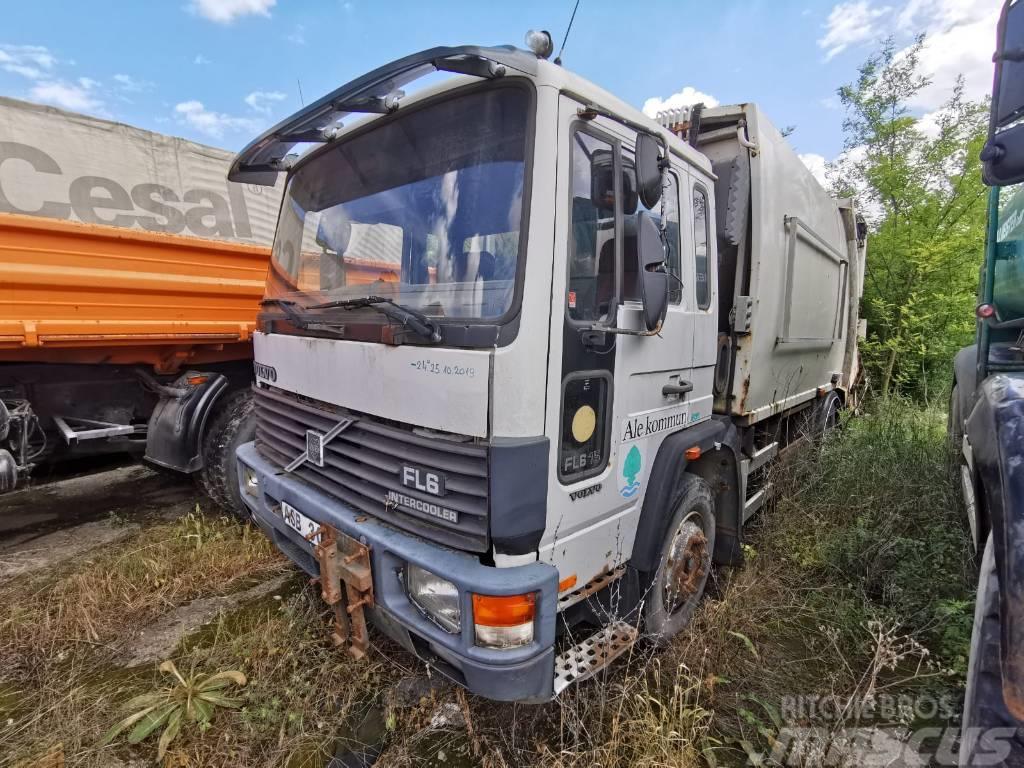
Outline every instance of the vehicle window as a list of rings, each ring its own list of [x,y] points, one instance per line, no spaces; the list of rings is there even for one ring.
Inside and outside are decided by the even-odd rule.
[[[623,300],[641,301],[638,274],[638,254],[636,244],[636,219],[639,212],[644,211],[660,228],[662,207],[660,202],[651,209],[647,209],[639,200],[636,191],[635,169],[632,152],[626,152],[623,157],[623,168],[624,182],[623,187],[624,251]],[[668,173],[663,191],[667,223],[666,230],[668,271],[675,277],[670,279],[670,303],[679,304],[682,297],[680,254],[680,225],[678,197],[678,184],[673,173]]]
[[[612,144],[582,132],[576,132],[573,139],[571,223],[567,309],[570,318],[579,321],[598,321],[606,319],[615,290],[615,212],[614,157]]]
[[[268,296],[288,298],[301,305],[381,295],[433,317],[496,319],[511,310],[520,248],[529,94],[518,87],[501,87],[452,97],[421,108],[402,112],[375,128],[340,141],[300,166],[289,179],[274,245]]]
[[[993,289],[992,300],[1002,321],[1024,317],[1024,184],[1000,188],[995,257],[993,267]]]
[[[693,196],[693,219],[696,273],[695,280],[695,289],[697,304],[700,309],[705,310],[710,306],[711,292],[708,251],[709,245],[708,219],[707,208],[707,195],[701,187],[694,187]]]

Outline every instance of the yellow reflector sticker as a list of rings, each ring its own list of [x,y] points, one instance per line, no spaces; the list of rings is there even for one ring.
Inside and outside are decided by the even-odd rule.
[[[596,426],[596,411],[589,405],[584,405],[575,412],[572,421],[572,434],[575,440],[579,443],[583,443],[589,440],[594,433]]]

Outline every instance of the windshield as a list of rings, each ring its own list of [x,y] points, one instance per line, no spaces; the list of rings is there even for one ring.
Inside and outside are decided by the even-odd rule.
[[[1024,317],[1024,185],[1014,185],[1000,190],[995,259],[993,267],[993,302],[999,314],[999,319],[1003,321]]]
[[[433,318],[497,319],[511,310],[519,255],[529,93],[522,87],[506,86],[460,95],[408,112],[326,150],[303,165],[290,177],[282,207],[267,292],[268,298],[290,299],[299,306],[372,296],[384,297]]]

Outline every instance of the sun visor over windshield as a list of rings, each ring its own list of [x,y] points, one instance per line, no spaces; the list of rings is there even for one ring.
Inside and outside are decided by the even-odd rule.
[[[528,110],[529,97],[525,90],[515,87],[503,87],[469,96],[455,97],[435,105],[430,109],[412,111],[401,119],[327,149],[311,164],[300,169],[292,176],[289,188],[290,198],[307,211],[320,211],[356,198],[366,198],[378,192],[467,169],[459,178],[463,208],[476,198],[487,196],[489,189],[472,189],[477,180],[483,185],[482,165],[499,166],[487,173],[501,172],[500,164],[522,162],[525,142],[523,114]],[[473,112],[475,120],[466,120],[467,110]],[[372,199],[365,203],[379,205],[384,201]],[[413,194],[416,188],[408,188],[405,193]]]
[[[402,87],[435,71],[443,71],[489,78],[503,77],[510,70],[532,76],[536,75],[538,61],[534,55],[511,47],[494,47],[461,46],[433,48],[395,61],[369,73],[339,88],[287,118],[252,142],[236,156],[228,175],[229,181],[261,185],[274,185],[278,174],[289,167],[288,154],[297,144],[326,143],[334,138],[343,118],[352,113],[389,113],[398,108]]]

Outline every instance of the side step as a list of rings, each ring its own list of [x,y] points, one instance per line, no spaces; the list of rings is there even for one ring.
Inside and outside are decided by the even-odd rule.
[[[773,442],[756,451],[749,459],[744,459],[741,464],[743,497],[744,497],[743,519],[744,523],[761,508],[771,492],[772,486],[771,482],[765,482],[762,487],[748,498],[746,496],[749,476],[775,458],[779,452],[778,442]]]
[[[777,456],[779,451],[778,442],[773,442],[760,449],[755,451],[751,457],[748,472],[752,473],[766,464]]]
[[[554,692],[556,696],[569,685],[587,679],[607,667],[617,658],[634,645],[638,638],[638,629],[627,623],[620,621],[608,625],[576,645],[556,656],[554,667]]]
[[[772,489],[771,483],[766,483],[760,489],[745,501],[743,513],[743,522],[746,523],[750,517],[754,515],[763,505]]]

